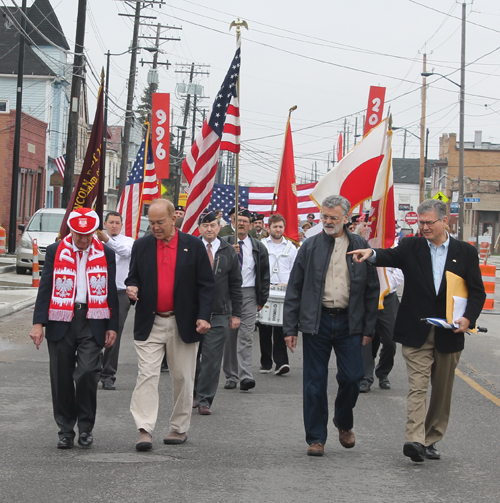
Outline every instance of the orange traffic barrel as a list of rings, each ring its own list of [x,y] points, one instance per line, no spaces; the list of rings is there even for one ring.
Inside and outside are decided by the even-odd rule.
[[[5,243],[6,233],[4,228],[0,226],[0,255],[4,255],[6,251],[5,248]]]
[[[490,244],[487,242],[481,242],[480,247],[480,261],[485,265],[486,265],[489,254],[490,248]]]
[[[480,264],[480,268],[483,282],[486,294],[486,299],[482,310],[490,311],[494,310],[495,279],[496,277],[496,266],[492,265],[486,265]]]
[[[37,240],[35,238],[33,241],[33,260],[32,281],[32,287],[39,287],[40,279],[39,269],[38,252]]]

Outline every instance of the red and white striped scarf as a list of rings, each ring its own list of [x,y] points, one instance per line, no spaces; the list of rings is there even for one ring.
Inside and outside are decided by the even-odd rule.
[[[71,322],[73,315],[77,284],[77,277],[78,255],[74,250],[72,237],[70,233],[61,242],[57,250],[54,262],[52,294],[49,310],[49,320],[56,321]],[[107,262],[103,245],[97,238],[93,236],[86,265],[87,301],[88,306],[87,319],[109,319],[111,315],[107,302],[108,288],[108,277]]]

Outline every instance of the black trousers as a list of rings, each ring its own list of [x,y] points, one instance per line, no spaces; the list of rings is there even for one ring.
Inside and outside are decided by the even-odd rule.
[[[365,372],[363,381],[372,384],[374,381],[374,371],[377,378],[382,379],[387,378],[394,365],[394,357],[396,353],[396,344],[393,340],[393,334],[396,317],[399,306],[399,302],[396,291],[386,296],[384,300],[384,309],[378,311],[375,333],[372,342],[362,347]],[[379,361],[375,369],[375,360],[380,346],[382,346],[379,357]]]
[[[75,434],[74,429],[76,423],[78,423],[79,432],[91,432],[94,426],[96,414],[96,398],[99,374],[101,369],[101,355],[102,347],[97,342],[92,334],[86,315],[86,309],[75,310],[75,314],[66,335],[59,341],[48,341],[51,386],[54,416],[56,422],[59,427],[59,436],[74,438]]]
[[[279,326],[265,325],[261,323],[258,323],[260,347],[261,353],[261,366],[265,368],[272,368],[273,359],[277,369],[283,365],[289,363],[287,349],[283,334],[283,327]]]
[[[119,312],[119,325],[116,339],[114,344],[110,347],[105,349],[103,355],[103,367],[100,376],[100,381],[103,383],[108,383],[113,384],[116,380],[116,374],[117,370],[121,337],[130,306],[130,302],[125,290],[118,290]]]

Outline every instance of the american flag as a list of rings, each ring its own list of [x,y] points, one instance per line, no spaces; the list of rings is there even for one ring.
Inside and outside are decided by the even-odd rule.
[[[264,214],[266,223],[270,214],[273,196],[274,187],[247,187],[239,186],[239,206],[247,208],[249,211]],[[222,209],[225,221],[229,221],[229,210],[236,205],[234,203],[235,190],[234,186],[214,183],[212,195],[209,208],[212,211],[218,209]],[[298,206],[298,215],[301,221],[305,221],[309,213],[315,213],[315,220],[319,219],[319,209],[309,196],[316,183],[310,183],[297,185]],[[274,213],[276,213],[276,204]]]
[[[238,47],[228,72],[214,102],[211,114],[205,122],[192,147],[191,151],[186,157],[182,165],[183,172],[190,184],[190,188],[182,230],[191,234],[197,229],[199,215],[209,204],[217,168],[220,150],[228,150],[236,153],[240,152],[240,131],[239,108],[236,86],[240,69],[240,47]]]
[[[130,173],[124,190],[118,204],[117,210],[122,216],[123,224],[123,228],[122,232],[127,236],[137,239],[140,226],[140,218],[142,211],[143,204],[148,204],[160,196],[153,155],[151,141],[147,141],[149,134],[149,127],[143,140],[132,169]],[[147,143],[147,157],[145,161],[146,141]]]
[[[66,158],[66,154],[63,154],[63,155],[53,160],[62,178],[64,179],[65,165]]]

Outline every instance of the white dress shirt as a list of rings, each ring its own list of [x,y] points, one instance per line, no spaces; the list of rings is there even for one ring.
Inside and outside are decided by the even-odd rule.
[[[76,254],[77,260],[77,278],[76,289],[75,302],[86,304],[87,302],[87,290],[86,267],[87,261],[89,254],[90,246],[85,250],[81,252],[82,257],[80,259],[80,251],[73,242],[73,250]]]
[[[115,252],[116,264],[116,286],[118,290],[125,290],[126,286],[124,282],[128,275],[129,271],[130,262],[132,247],[134,243],[134,239],[124,235],[120,234],[112,237],[110,235],[108,240],[105,244]]]
[[[206,249],[208,244],[211,244],[211,249],[213,258],[215,258],[215,255],[218,250],[220,247],[220,241],[217,237],[213,242],[210,243],[203,238],[202,237],[202,241]],[[208,249],[207,252],[208,254]]]
[[[243,253],[242,276],[242,287],[255,287],[255,281],[256,277],[255,268],[255,262],[253,256],[253,248],[251,239],[248,235],[243,241],[243,247],[242,245]],[[236,240],[239,244],[240,239]]]

